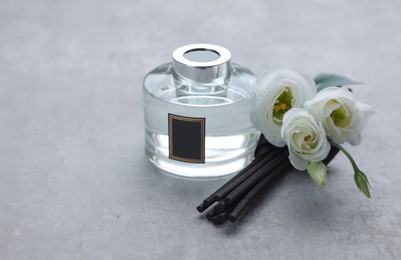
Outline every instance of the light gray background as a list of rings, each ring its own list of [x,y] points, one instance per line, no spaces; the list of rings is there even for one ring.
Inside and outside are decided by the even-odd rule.
[[[245,1],[175,1],[31,1],[1,0],[0,5],[0,259],[202,259],[401,259],[401,252],[400,99],[401,87],[401,1],[320,1]],[[354,186],[351,166],[341,154],[331,165],[328,187],[321,189],[304,174],[293,171],[254,204],[238,224],[214,227],[195,211],[195,206],[226,180],[200,182],[176,179],[159,173],[144,156],[142,80],[147,72],[170,59],[171,52],[178,46],[197,42],[205,42],[223,45],[232,51],[234,61],[249,67],[256,73],[275,68],[294,69],[313,76],[321,72],[336,72],[366,83],[353,89],[359,99],[367,101],[375,106],[377,112],[364,133],[364,142],[358,147],[348,147],[372,183],[372,200],[366,199]]]

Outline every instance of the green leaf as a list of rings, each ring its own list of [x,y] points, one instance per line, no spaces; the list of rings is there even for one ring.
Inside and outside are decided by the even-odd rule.
[[[307,166],[307,171],[313,180],[319,185],[323,188],[325,187],[327,179],[327,169],[325,164],[321,162],[309,162]]]
[[[317,91],[319,91],[325,88],[333,86],[338,86],[351,85],[362,84],[361,82],[357,82],[343,76],[335,74],[323,73],[325,74],[320,74],[314,78],[315,83],[317,86]]]
[[[367,198],[371,198],[370,192],[369,189],[369,184],[368,180],[366,176],[363,172],[359,171],[358,171],[354,173],[354,178],[356,185],[360,191],[362,191]]]

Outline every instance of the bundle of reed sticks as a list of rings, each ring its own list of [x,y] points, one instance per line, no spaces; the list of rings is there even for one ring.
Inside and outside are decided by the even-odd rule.
[[[236,222],[247,207],[250,201],[276,177],[289,171],[292,167],[288,159],[289,153],[287,147],[276,147],[272,145],[261,135],[255,151],[255,159],[245,168],[203,201],[196,209],[201,213],[213,206],[206,214],[206,218],[214,224],[219,225],[225,222],[227,219],[232,222]],[[327,164],[335,157],[338,152],[338,148],[332,147],[330,153],[323,163]]]

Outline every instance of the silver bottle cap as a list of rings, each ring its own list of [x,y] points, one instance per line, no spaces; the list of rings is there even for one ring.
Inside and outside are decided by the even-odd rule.
[[[230,64],[231,54],[229,50],[220,46],[209,44],[192,44],[190,45],[182,46],[174,51],[172,65],[175,73],[182,77],[198,82],[208,83],[217,79],[230,78]]]

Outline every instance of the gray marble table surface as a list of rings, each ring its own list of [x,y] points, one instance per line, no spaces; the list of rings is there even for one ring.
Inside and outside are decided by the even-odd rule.
[[[1,0],[0,5],[0,259],[401,259],[401,102],[401,0],[359,1],[337,0],[276,1],[250,0],[192,1],[114,0],[50,1]],[[321,72],[335,72],[366,83],[353,88],[357,97],[374,105],[376,114],[367,126],[362,144],[357,147],[347,146],[368,176],[372,185],[372,199],[366,199],[354,186],[351,165],[341,154],[331,164],[327,188],[323,189],[314,184],[306,174],[292,171],[254,203],[238,223],[214,227],[195,211],[195,207],[202,199],[227,180],[193,181],[173,178],[159,173],[147,160],[144,153],[144,137],[142,82],[144,75],[155,67],[170,60],[171,52],[177,47],[198,41],[223,45],[232,51],[234,61],[248,67],[258,74],[265,70],[283,68],[296,70],[314,76]]]

